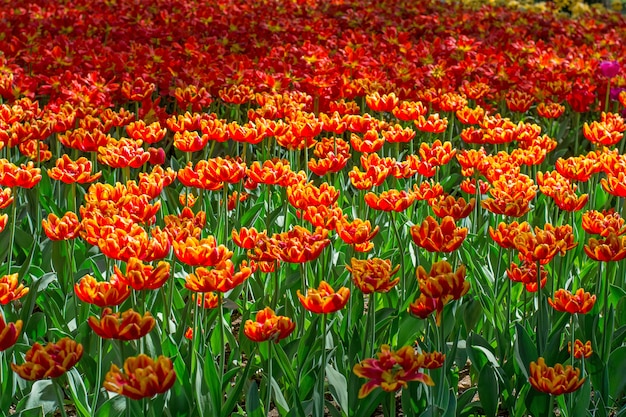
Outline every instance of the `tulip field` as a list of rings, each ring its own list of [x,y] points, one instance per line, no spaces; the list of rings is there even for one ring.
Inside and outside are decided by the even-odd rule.
[[[531,1],[351,0],[38,0],[8,1],[0,3],[0,416],[295,417],[626,416],[626,47],[626,21],[616,0],[606,6],[575,0],[535,3]]]

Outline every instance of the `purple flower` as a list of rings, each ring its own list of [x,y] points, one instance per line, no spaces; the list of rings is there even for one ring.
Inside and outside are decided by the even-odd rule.
[[[611,101],[618,101],[619,94],[623,91],[626,91],[626,88],[621,87],[617,87],[613,88],[613,86],[610,90],[610,94],[609,97]]]
[[[619,72],[620,70],[620,66],[618,62],[616,61],[602,61],[599,65],[599,70],[602,75],[608,78],[612,78],[616,76]]]

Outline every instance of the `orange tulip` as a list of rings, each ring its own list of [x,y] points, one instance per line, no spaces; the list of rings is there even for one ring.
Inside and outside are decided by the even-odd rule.
[[[164,356],[160,356],[155,360],[144,354],[141,354],[136,357],[130,357],[125,360],[123,367],[123,372],[113,363],[110,369],[106,376],[103,384],[105,389],[136,400],[153,397],[154,395],[163,393],[170,389],[176,380],[176,374],[174,370],[172,361]]]
[[[176,132],[174,135],[173,144],[175,148],[183,152],[198,152],[202,150],[207,144],[209,140],[209,136],[205,134],[201,136],[195,131],[183,130],[185,131]]]
[[[401,212],[407,209],[415,200],[414,194],[401,190],[392,189],[390,190],[384,191],[379,195],[370,192],[366,194],[364,198],[367,205],[376,210]]]
[[[0,186],[14,188],[12,187],[33,188],[41,179],[41,172],[40,168],[35,168],[34,163],[31,161],[26,164],[21,164],[19,168],[5,159],[0,159]]]
[[[513,240],[513,245],[520,253],[520,258],[530,262],[540,261],[543,266],[551,261],[556,254],[561,250],[560,244],[555,234],[551,229],[551,225],[544,230],[536,227],[534,232],[521,232],[516,235]]]
[[[584,122],[583,129],[583,134],[589,141],[598,146],[612,146],[618,143],[622,139],[624,135],[623,133],[613,129],[605,123],[596,121],[594,121],[589,124]]]
[[[593,260],[604,262],[619,261],[626,258],[626,236],[619,236],[614,232],[609,232],[605,239],[600,239],[590,238],[586,246],[584,244],[584,251]]]
[[[292,333],[295,328],[295,324],[290,318],[283,316],[277,316],[271,308],[267,307],[257,313],[255,321],[249,320],[246,321],[244,327],[244,334],[251,340],[257,342],[261,342],[269,340],[278,343],[278,341],[287,337]]]
[[[288,232],[273,235],[269,241],[272,252],[278,259],[284,262],[297,263],[309,262],[318,258],[323,250],[331,243],[327,236],[329,231],[318,227],[312,232],[305,228],[300,226],[296,226]]]
[[[328,230],[335,230],[340,219],[346,220],[341,209],[335,202],[331,207],[323,206],[309,206],[304,211],[298,210],[296,212],[296,216],[310,222],[312,226],[322,228]]]
[[[346,269],[351,272],[354,283],[364,294],[369,294],[375,292],[387,292],[399,282],[400,278],[391,279],[391,276],[397,273],[400,267],[399,265],[392,269],[390,261],[376,258],[365,260],[359,260],[352,258],[350,267],[346,266]]]
[[[531,361],[530,368],[530,373],[529,382],[535,389],[541,392],[556,396],[567,393],[571,393],[581,387],[586,379],[580,379],[580,370],[569,365],[565,366],[558,364],[554,367],[548,367],[545,363],[544,357],[539,357],[536,363]]]
[[[210,236],[199,240],[193,237],[189,237],[184,241],[173,241],[174,252],[177,258],[182,262],[188,265],[195,266],[202,266],[206,267],[219,265],[233,257],[233,253],[224,245],[218,245],[214,236]]]
[[[375,166],[369,166],[365,172],[361,172],[358,167],[354,166],[352,170],[348,172],[351,183],[355,188],[365,190],[370,189],[374,186],[380,186],[385,180],[392,172],[391,168]]]
[[[228,183],[236,183],[242,180],[246,174],[246,164],[239,157],[233,158],[227,156],[226,158],[217,157],[206,160],[206,168],[203,174],[208,180],[217,183],[225,182]]]
[[[471,195],[475,195],[477,191],[476,182],[477,182],[475,178],[470,179],[466,179],[462,181],[459,187],[464,192]],[[478,179],[479,189],[479,193],[483,195],[489,191],[490,187],[489,183]]]
[[[18,272],[10,275],[5,275],[0,278],[0,304],[5,305],[9,303],[14,300],[18,299],[24,296],[29,292],[29,287],[24,287],[23,283],[18,285]]]
[[[441,226],[433,217],[429,216],[420,224],[412,226],[410,230],[414,243],[430,252],[451,252],[459,248],[465,239],[468,232],[467,228],[457,227],[455,221],[451,216],[447,216],[442,219]]]
[[[451,216],[457,221],[468,216],[473,211],[475,204],[475,198],[470,199],[467,203],[463,197],[456,199],[452,195],[442,196],[444,195],[431,199],[428,202],[436,216],[440,218]]]
[[[425,116],[428,111],[427,107],[420,101],[401,101],[392,111],[393,115],[400,120],[405,121],[413,121],[417,120],[421,116]]]
[[[97,152],[100,147],[106,146],[109,141],[113,138],[99,129],[88,131],[82,127],[68,132],[67,133],[58,135],[59,142],[65,146],[85,152]]]
[[[250,228],[243,227],[237,232],[234,228],[232,231],[231,236],[234,243],[238,246],[244,249],[251,249],[256,246],[257,241],[262,237],[267,237],[266,231],[258,232],[254,227]]]
[[[375,129],[370,129],[364,133],[362,137],[355,133],[352,133],[350,141],[351,146],[355,151],[363,153],[373,153],[379,151],[385,143],[385,138],[379,135],[378,131]]]
[[[190,207],[185,207],[179,215],[168,215],[164,216],[164,222],[165,224],[164,231],[168,236],[170,242],[179,241],[185,241],[189,236],[199,240],[200,238],[202,229],[206,222],[206,213],[203,211],[198,211],[195,215]]]
[[[555,119],[560,117],[565,111],[565,106],[555,102],[541,102],[537,107],[537,112],[541,117],[549,119]]]
[[[556,204],[560,209],[571,212],[580,210],[584,207],[588,200],[589,196],[588,194],[577,195],[572,188],[563,188],[555,191],[553,197]]]
[[[234,264],[228,259],[217,265],[215,268],[209,269],[202,267],[196,268],[195,273],[189,274],[186,279],[185,287],[192,291],[199,293],[218,292],[224,293],[233,289],[245,281],[252,273],[252,269],[244,261],[240,266],[240,270],[235,273]]]
[[[113,313],[112,309],[107,307],[102,311],[101,318],[89,317],[88,323],[95,333],[102,338],[108,339],[127,340],[133,340],[138,339],[144,336],[153,329],[156,323],[150,312],[146,312],[143,316],[131,309],[121,313]]]
[[[76,364],[81,358],[83,353],[83,349],[82,345],[66,337],[61,339],[55,343],[50,342],[44,348],[38,343],[34,343],[32,347],[28,350],[24,358],[25,362],[21,365],[11,364],[12,370],[18,374],[22,379],[33,381],[48,378],[55,378],[61,376]]]
[[[122,138],[118,141],[114,139],[109,140],[107,144],[98,148],[98,161],[112,168],[138,168],[150,160],[150,153],[142,147],[142,142],[127,138]]]
[[[137,291],[146,290],[154,290],[162,287],[170,275],[170,264],[164,261],[160,261],[156,268],[150,265],[145,265],[137,258],[130,258],[127,263],[126,272],[122,273],[118,267],[114,264],[114,270],[115,274],[121,283],[130,286]]]
[[[485,110],[481,107],[477,106],[473,109],[469,107],[465,106],[460,109],[456,110],[455,114],[457,118],[462,124],[467,125],[476,125],[481,121],[485,114]]]
[[[624,226],[625,220],[613,209],[608,210],[603,210],[602,212],[594,210],[585,211],[582,216],[582,227],[587,233],[594,234],[598,234],[604,237],[607,237],[609,233],[613,232],[618,236],[626,233],[626,229]]]
[[[50,240],[68,240],[73,239],[79,236],[79,233],[82,228],[82,225],[77,215],[73,212],[67,212],[59,219],[55,214],[51,213],[48,215],[48,219],[42,219],[42,228]]]
[[[15,323],[9,322],[10,323],[5,322],[4,316],[0,313],[0,351],[6,350],[12,346],[17,342],[23,323],[21,320],[17,320]]]
[[[340,288],[336,293],[331,286],[322,280],[318,288],[310,288],[307,292],[306,296],[303,296],[298,289],[297,291],[297,295],[300,301],[305,308],[310,311],[317,314],[326,314],[338,311],[344,308],[348,301],[350,294],[350,290],[345,287]]]
[[[313,182],[307,183],[299,183],[288,186],[286,191],[288,200],[293,207],[303,210],[312,205],[317,206],[330,206],[338,200],[339,196],[339,192],[332,186],[325,182],[318,187],[313,184]]]
[[[81,301],[92,304],[102,308],[108,306],[115,306],[120,304],[126,300],[130,295],[130,288],[124,284],[115,276],[108,282],[99,282],[93,277],[89,275],[85,275],[81,279],[74,287],[75,293]]]
[[[437,298],[428,297],[424,294],[420,292],[420,295],[414,302],[409,305],[408,310],[410,313],[416,316],[421,319],[425,319],[436,310],[438,311],[437,318],[437,322],[439,325],[439,312],[443,310],[443,304],[441,300]]]
[[[164,138],[167,132],[167,128],[161,128],[160,122],[156,121],[148,125],[147,126],[143,120],[137,120],[139,121],[132,122],[125,126],[127,135],[136,140],[141,140],[146,143],[151,144],[158,142]]]
[[[525,91],[521,90],[509,90],[505,97],[506,104],[510,111],[515,112],[524,113],[529,110],[535,99],[533,95]]]
[[[556,171],[569,180],[576,181],[585,182],[589,180],[593,174],[599,172],[600,168],[599,161],[585,156],[579,156],[577,157],[571,157],[566,159],[558,158],[555,164]]]
[[[0,191],[0,209],[4,209],[8,207],[14,201],[14,197],[12,196],[12,192],[11,188],[5,188]]]
[[[379,230],[379,226],[376,226],[373,230],[369,220],[364,221],[356,217],[352,222],[348,222],[343,216],[336,224],[337,235],[347,244],[353,245],[354,244],[360,244],[373,239]]]
[[[206,293],[195,293],[191,296],[196,302],[198,306],[207,309],[213,309],[219,307],[219,299],[220,297],[216,294],[212,292]]]
[[[426,297],[441,299],[444,305],[451,300],[457,300],[469,291],[470,283],[465,280],[465,266],[461,265],[456,271],[452,272],[452,267],[447,261],[443,260],[432,264],[429,274],[420,264],[416,272],[420,290]]]
[[[553,302],[552,298],[548,298],[548,302],[555,310],[572,314],[587,314],[593,307],[596,300],[596,296],[586,292],[582,288],[579,289],[573,294],[564,289],[560,289],[555,292]]]
[[[336,155],[333,151],[329,151],[324,158],[320,158],[316,160],[312,158],[308,163],[308,166],[311,171],[312,172],[321,177],[329,173],[335,173],[340,171],[346,166],[349,159],[349,155],[339,154]]]
[[[223,186],[223,182],[216,182],[212,179],[208,177],[208,164],[206,160],[201,160],[195,166],[190,162],[183,168],[178,171],[177,177],[182,184],[188,187],[193,187],[213,191],[221,189]]]
[[[420,184],[414,184],[413,189],[413,194],[417,200],[428,200],[432,199],[437,198],[444,194],[444,190],[440,183],[436,182],[431,182],[425,181]]]
[[[434,133],[436,134],[445,132],[448,125],[448,121],[446,117],[440,117],[438,113],[435,113],[426,118],[423,116],[419,116],[417,120],[413,121],[417,129],[423,132]]]
[[[56,161],[56,166],[47,171],[48,175],[51,179],[58,180],[68,184],[75,183],[88,183],[97,180],[102,174],[101,172],[91,175],[92,167],[91,161],[84,157],[80,157],[76,161],[72,161],[68,155],[65,154]]]
[[[442,166],[447,164],[456,155],[456,149],[452,148],[451,142],[447,141],[442,143],[440,140],[436,140],[432,145],[425,143],[420,144],[419,154],[422,160],[434,166]]]
[[[392,91],[392,93],[380,95],[377,91],[372,94],[368,94],[366,97],[366,103],[369,108],[376,112],[391,112],[395,108],[399,101],[398,97]]]
[[[286,181],[293,173],[287,160],[274,159],[264,161],[262,164],[257,161],[253,162],[247,169],[247,175],[253,182],[261,184],[286,186],[287,185]]]
[[[620,197],[626,197],[626,172],[621,171],[615,174],[611,173],[607,173],[607,177],[600,180],[602,188],[607,192],[615,196]]]
[[[412,346],[404,346],[396,351],[392,351],[389,345],[382,345],[380,352],[376,353],[377,358],[370,358],[362,361],[354,366],[353,371],[357,376],[370,380],[360,387],[358,398],[364,398],[372,392],[375,388],[379,387],[384,391],[389,392],[393,392],[408,386],[408,382],[415,381],[419,381],[430,386],[435,385],[431,377],[420,371],[426,361],[426,354],[416,354]],[[428,364],[433,364],[433,360],[428,360]]]
[[[536,262],[523,261],[521,266],[511,262],[510,268],[507,269],[507,275],[511,281],[523,283],[527,291],[532,292],[537,292],[537,266]],[[541,277],[540,281],[541,287],[543,289],[547,281],[547,276],[548,274],[543,265],[540,266],[541,273]]]
[[[489,235],[498,245],[505,249],[513,248],[515,247],[513,241],[518,234],[522,232],[530,232],[530,225],[526,222],[519,223],[515,221],[509,224],[502,222],[499,223],[496,229],[489,227]]]
[[[576,338],[574,345],[574,357],[578,359],[587,358],[591,356],[593,352],[592,346],[590,340],[583,344],[584,343]],[[571,342],[568,342],[568,353],[572,354],[572,349]]]

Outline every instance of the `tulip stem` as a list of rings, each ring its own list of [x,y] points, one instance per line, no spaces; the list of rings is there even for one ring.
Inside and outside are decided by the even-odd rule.
[[[63,389],[61,385],[57,379],[53,379],[55,388],[55,393],[56,397],[59,407],[61,416],[63,417],[67,417],[64,406],[64,396]]]
[[[223,198],[224,228],[224,238],[223,242],[225,245],[227,241],[229,236],[228,231],[228,183],[224,183],[223,188]]]
[[[547,412],[546,416],[550,417],[555,415],[554,410],[554,395],[550,394],[549,395],[549,403]]]
[[[405,265],[404,254],[401,242],[401,238],[396,222],[396,214],[392,211],[390,214],[390,219],[394,231],[396,236],[398,248],[400,256],[401,272],[401,283],[402,287],[401,294],[401,301],[400,305],[403,305],[406,299],[407,288],[406,288]]]
[[[319,390],[318,394],[320,400],[317,412],[318,412],[318,417],[324,417],[324,398],[325,376],[325,371],[327,354],[326,349],[326,336],[327,314],[322,314],[321,334],[322,338],[322,353],[320,371]]]
[[[396,408],[395,391],[393,391],[389,393],[390,397],[389,410],[389,416],[391,417],[395,417],[396,413]]]
[[[607,113],[609,109],[610,94],[611,84],[611,79],[609,78],[607,85],[607,89],[605,97],[605,104],[604,109],[605,113]]]
[[[219,313],[219,317],[220,345],[222,349],[220,356],[220,389],[222,389],[223,385],[225,369],[225,358],[226,350],[225,343],[224,320],[223,301],[223,297],[224,297],[222,292],[218,292]],[[220,397],[220,411],[223,407],[224,397],[222,394]]]
[[[368,324],[366,328],[367,335],[366,343],[370,343],[370,349],[372,350],[367,351],[367,345],[366,347],[367,357],[371,357],[375,352],[375,330],[376,326],[375,319],[375,293],[373,292],[369,294],[368,301],[368,314],[367,318]]]
[[[11,275],[11,270],[13,255],[13,249],[15,238],[15,234],[17,218],[17,208],[18,202],[17,189],[20,187],[14,187],[14,200],[12,204],[11,213],[11,231],[8,249],[8,260],[7,269],[8,267],[7,275]]]
[[[96,416],[96,409],[98,401],[99,394],[101,381],[102,373],[103,351],[103,337],[98,337],[99,341],[98,350],[97,376],[96,382],[98,385],[94,392],[94,396],[92,400],[91,412],[91,416]]]
[[[267,390],[266,413],[267,416],[269,416],[270,410],[272,385],[271,387],[272,382],[273,373],[272,354],[273,347],[272,345],[273,341],[270,339],[268,342],[268,361]]]
[[[608,319],[609,303],[609,287],[610,287],[608,270],[609,264],[604,270],[604,280],[601,274],[598,279],[602,280],[604,288],[603,305],[603,322],[604,320],[602,351],[602,355],[601,357],[605,364],[607,363],[609,356],[610,352],[609,327],[611,324]]]
[[[536,264],[537,290],[537,342],[537,351],[539,356],[541,357],[545,346],[545,338],[543,326],[543,305],[541,291],[541,264],[538,260]]]

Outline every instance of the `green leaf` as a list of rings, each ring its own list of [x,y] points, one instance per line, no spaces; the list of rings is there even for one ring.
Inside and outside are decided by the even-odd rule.
[[[42,408],[46,415],[56,410],[59,407],[56,393],[57,387],[52,380],[40,380],[33,383],[30,394],[28,396],[24,404],[24,410],[32,409],[37,407]]]
[[[498,411],[499,397],[499,387],[496,373],[492,366],[484,366],[480,372],[478,380],[478,392],[481,404],[484,412],[487,417],[495,417]]]
[[[271,383],[272,387],[272,391],[274,398],[275,404],[279,410],[281,415],[289,411],[289,406],[282,392],[283,387],[282,389],[276,380],[272,377]]]
[[[55,277],[54,273],[48,273],[38,279],[33,280],[29,287],[29,292],[24,299],[23,306],[21,312],[21,317],[20,317],[24,324],[23,323],[24,328],[27,328],[32,317],[32,314],[36,303],[36,299],[39,292],[44,291],[52,281],[54,281]]]
[[[497,359],[492,351],[485,347],[481,346],[472,346],[472,350],[473,349],[478,352],[482,353],[489,364],[495,368],[499,368],[500,366]]]
[[[530,363],[537,360],[538,358],[536,347],[525,328],[517,322],[516,325],[515,356],[516,360],[526,379],[529,378]]]
[[[204,360],[203,373],[204,381],[209,390],[211,401],[213,405],[214,414],[216,414],[220,409],[222,402],[221,398],[223,395],[220,385],[220,379],[218,365],[212,354],[211,350],[207,345],[206,354]]]
[[[626,375],[626,346],[622,346],[611,353],[606,367],[610,370],[609,375],[609,392],[610,396],[613,400],[617,400],[619,398],[623,398],[624,390],[626,387],[626,378],[623,376]]]
[[[341,408],[343,410],[348,411],[348,403],[347,382],[345,376],[339,372],[329,364],[326,367],[326,375],[328,379],[329,386],[331,393]]]
[[[126,408],[126,398],[120,395],[116,395],[106,400],[97,410],[96,417],[100,417],[117,416],[124,415]]]
[[[457,399],[453,392],[449,391],[448,392],[448,402],[447,407],[443,416],[446,417],[455,417],[457,414]]]
[[[252,360],[248,360],[243,372],[241,376],[237,380],[232,390],[228,394],[226,402],[223,407],[221,411],[221,416],[225,417],[229,416],[232,411],[235,407],[237,403],[240,399],[242,395],[245,384],[249,376],[252,362]]]
[[[256,381],[253,381],[250,386],[247,393],[245,402],[246,406],[246,412],[248,417],[262,417],[264,415],[259,396],[259,390]],[[266,414],[269,414],[269,404],[265,406],[268,408]]]
[[[287,379],[289,385],[295,386],[296,382],[296,377],[294,373],[293,366],[290,361],[285,352],[280,344],[276,344],[273,350],[275,354],[275,358],[278,363],[280,368],[284,374]]]
[[[528,410],[534,417],[544,417],[548,415],[548,410],[550,403],[550,396],[547,394],[538,391],[534,389],[530,389],[525,399],[525,403]]]
[[[43,405],[39,407],[31,408],[24,410],[18,414],[16,415],[19,417],[44,417],[45,414]]]
[[[90,408],[86,390],[83,379],[76,369],[77,368],[72,368],[67,372],[68,382],[72,399],[78,413],[82,416],[91,416]]]
[[[590,408],[591,394],[591,384],[588,378],[580,389],[573,394],[575,398],[574,401],[574,406],[572,410],[572,417],[587,417]]]
[[[373,391],[366,397],[358,401],[358,406],[356,410],[353,415],[356,416],[373,416],[374,411],[383,400],[387,399],[387,393],[381,389],[378,388]]]

